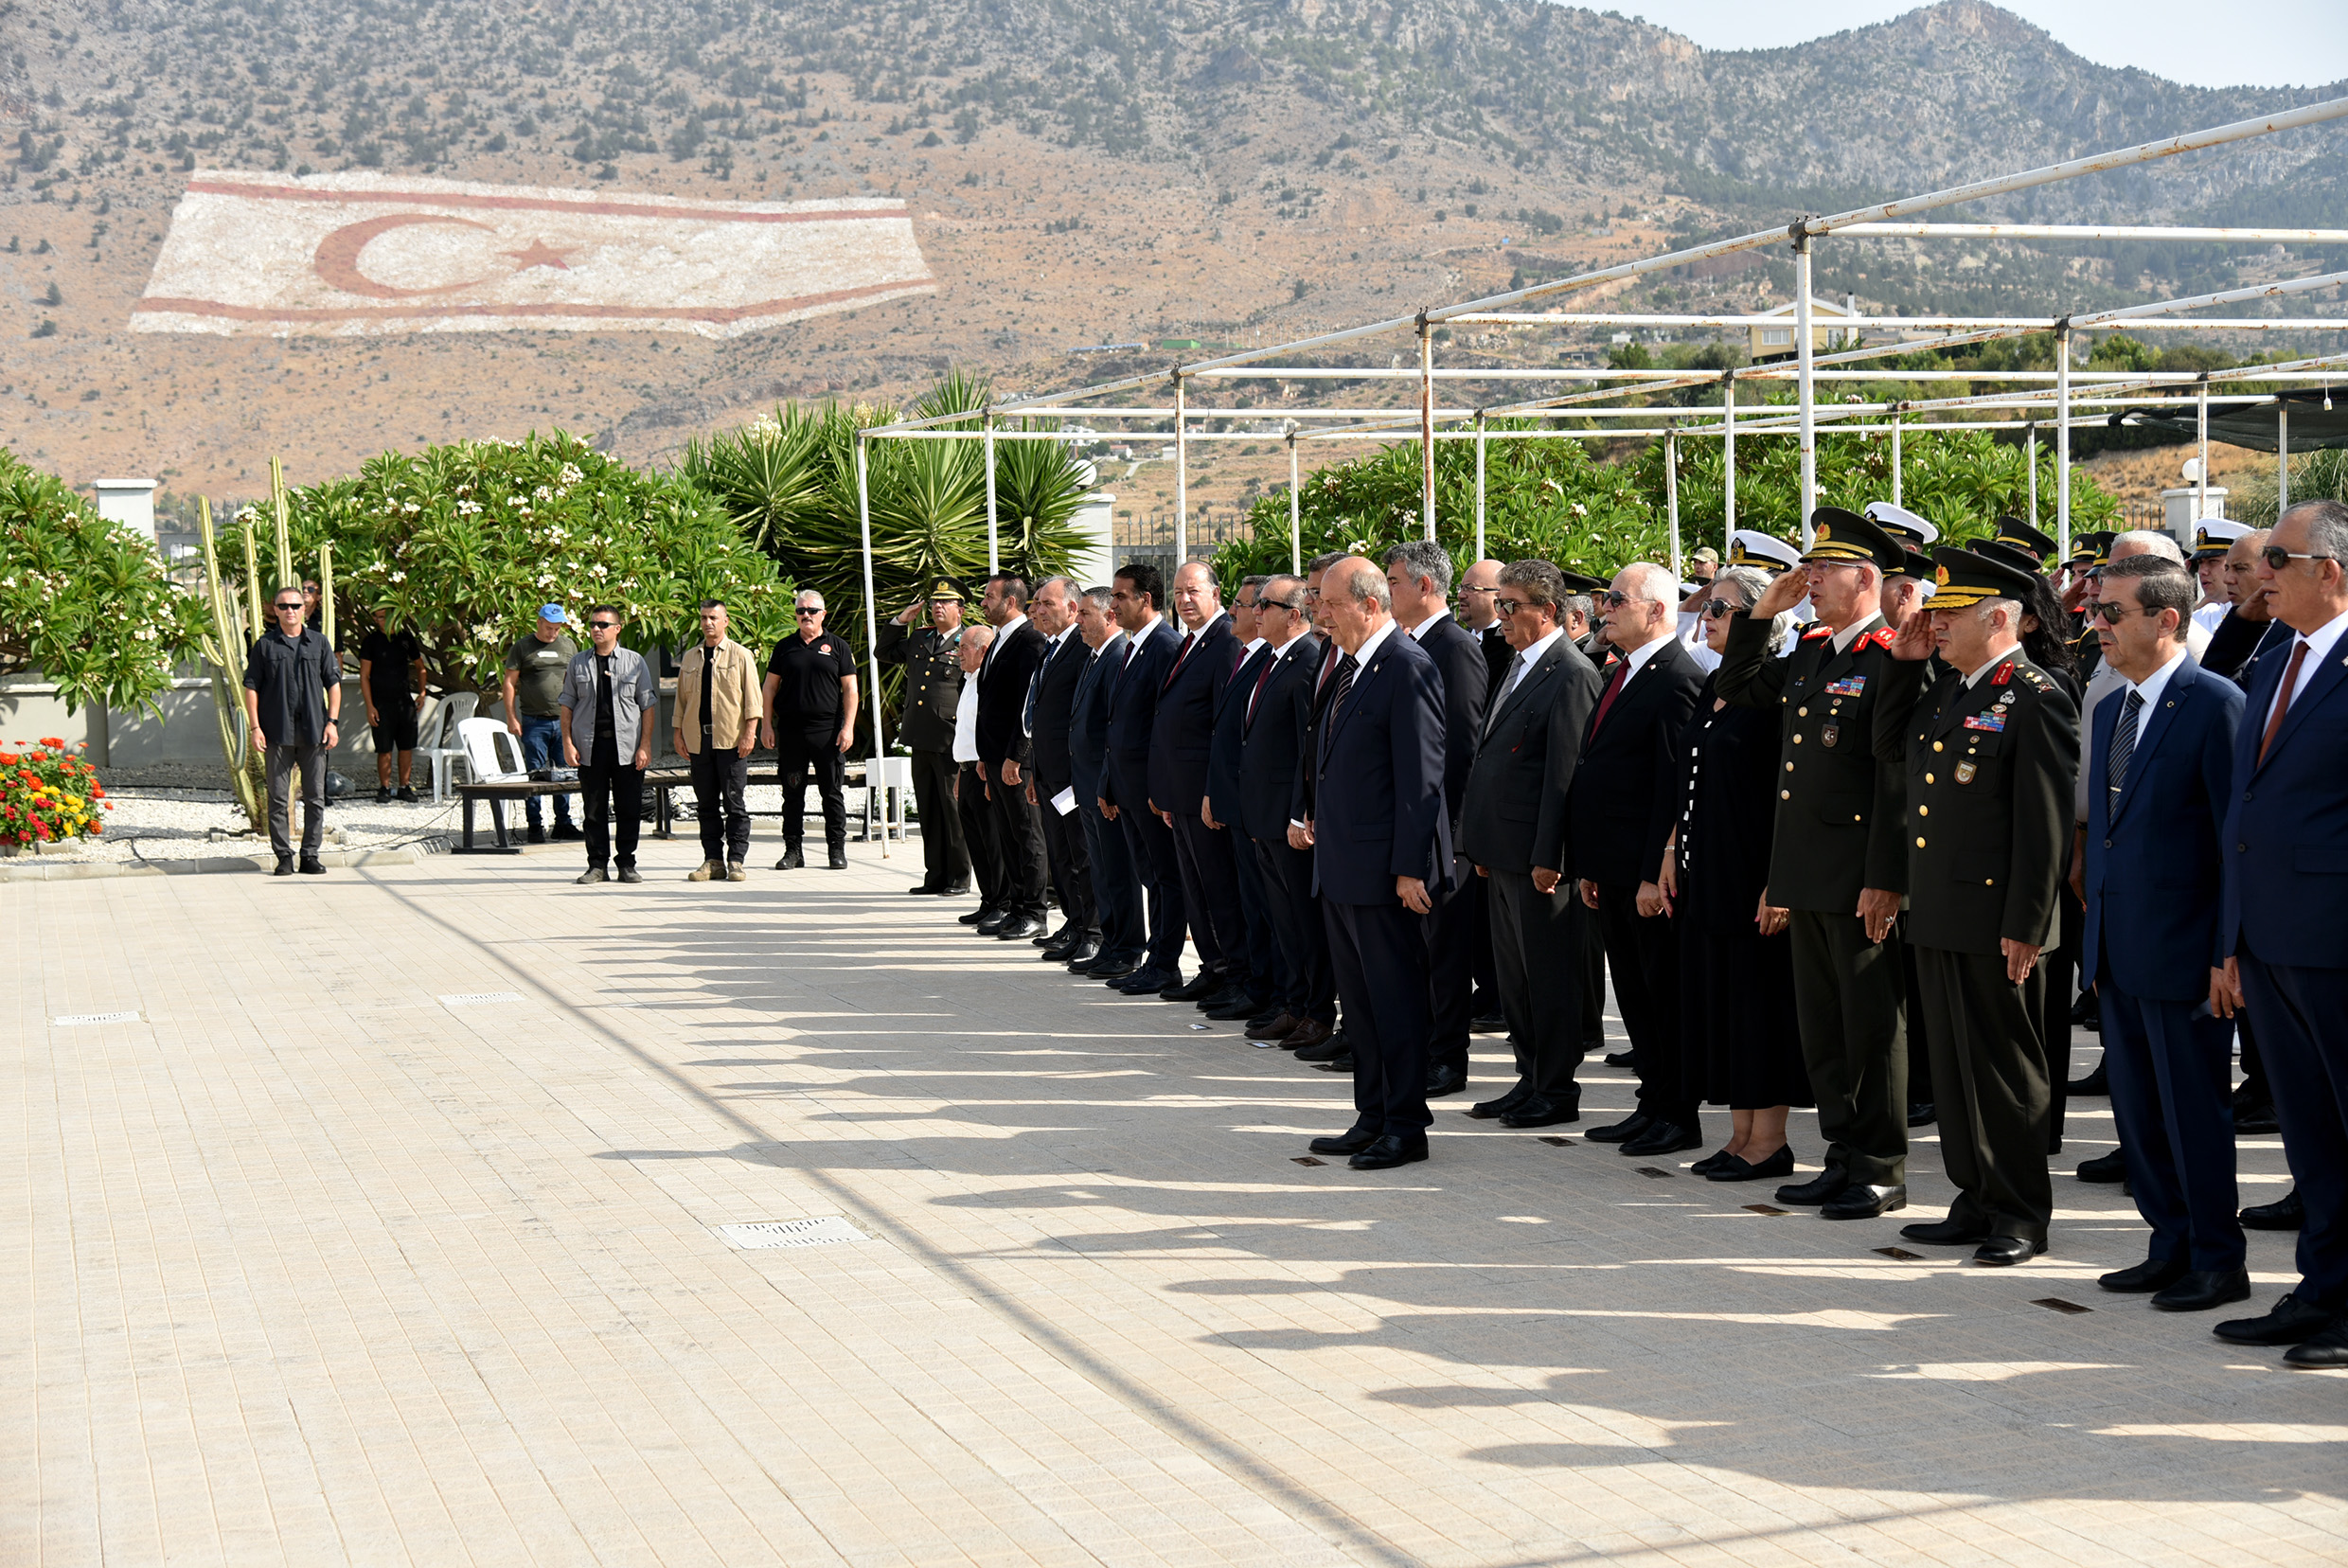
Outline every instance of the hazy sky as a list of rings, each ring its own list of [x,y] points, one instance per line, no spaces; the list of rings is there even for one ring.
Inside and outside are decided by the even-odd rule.
[[[2238,10],[2184,0],[1998,0],[2001,7],[2044,29],[2076,54],[2104,65],[2138,67],[2173,80],[2206,86],[2315,86],[2348,80],[2348,0],[2265,0]],[[1574,0],[1594,9],[1611,9],[1676,31],[1710,50],[1781,47],[1890,19],[1919,8],[1913,0]]]

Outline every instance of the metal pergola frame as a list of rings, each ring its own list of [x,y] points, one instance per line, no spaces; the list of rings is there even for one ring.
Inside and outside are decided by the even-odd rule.
[[[2055,534],[2064,556],[2070,549],[2071,431],[2074,415],[2175,401],[2126,396],[2161,388],[2193,389],[2201,417],[2200,500],[2207,507],[2210,406],[2270,401],[2263,395],[2212,393],[2229,382],[2323,382],[2348,371],[2348,351],[2223,372],[2080,371],[2072,365],[2075,333],[2126,322],[2132,330],[2348,332],[2348,316],[2211,317],[2184,313],[2348,284],[2348,273],[2333,273],[2111,310],[2050,316],[1813,315],[1812,242],[1828,236],[1920,240],[2128,240],[2348,245],[2348,230],[2163,225],[1930,223],[1912,215],[2347,117],[2346,98],[1826,216],[1802,215],[1787,224],[1558,278],[1493,295],[1055,393],[1015,398],[974,410],[865,427],[857,434],[856,467],[863,542],[866,640],[875,693],[880,689],[866,443],[875,439],[978,439],[986,446],[988,566],[999,568],[994,447],[1002,439],[1066,439],[1063,430],[1000,430],[1000,421],[1034,418],[1170,421],[1170,429],[1133,432],[1171,437],[1176,462],[1175,561],[1187,560],[1187,461],[1189,442],[1283,439],[1290,450],[1291,568],[1301,565],[1300,449],[1306,441],[1388,440],[1415,427],[1422,456],[1423,535],[1435,538],[1435,442],[1470,439],[1476,444],[1476,555],[1485,549],[1485,452],[1488,440],[1659,435],[1664,442],[1670,570],[1681,570],[1676,453],[1681,439],[1722,439],[1725,453],[1724,531],[1734,531],[1736,436],[1795,434],[1800,440],[1800,524],[1806,543],[1817,493],[1817,434],[1822,419],[1839,433],[1890,434],[1894,453],[1893,497],[1899,500],[1898,447],[1903,431],[2025,427],[2035,524],[2039,419],[2009,416],[2049,414],[2055,454]],[[1792,327],[1791,361],[1721,371],[1437,367],[1435,330],[1455,324],[1678,328]],[[1791,248],[1794,271],[1792,313],[1556,312],[1514,308],[1719,257],[1782,244]],[[1260,379],[1415,383],[1417,406],[1194,411],[1188,401],[1192,382]],[[2046,331],[2057,341],[2053,371],[1902,371],[1858,362]],[[2008,390],[1956,398],[1819,403],[1819,383],[1927,380],[2002,382]],[[1452,381],[1580,384],[1582,390],[1477,408],[1437,406],[1437,383]],[[1414,364],[1379,367],[1307,365],[1287,360],[1403,331],[1416,336]],[[1624,398],[1717,384],[1723,392],[1717,410],[1620,406]],[[1820,353],[1820,329],[1921,331],[1923,336]],[[1740,421],[1737,384],[1793,382],[1792,404],[1769,404]],[[1488,429],[1490,419],[1529,417],[1624,420],[1589,429]],[[1172,405],[1136,407],[1099,401],[1171,382]],[[1278,429],[1197,431],[1190,425],[1199,419],[1278,420]],[[875,755],[885,749],[882,717],[875,695]],[[2278,457],[2287,478],[2287,424]]]

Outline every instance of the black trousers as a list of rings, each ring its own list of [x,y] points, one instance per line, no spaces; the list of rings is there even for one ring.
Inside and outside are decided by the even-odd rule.
[[[1826,1148],[1824,1164],[1841,1167],[1854,1185],[1902,1185],[1908,1150],[1906,1113],[1910,1098],[1906,1025],[1907,982],[1902,940],[1894,933],[1881,943],[1870,942],[1859,915],[1796,909],[1789,916],[1795,1004],[1803,1053]],[[1934,1082],[1944,1088],[1935,1058]]]
[[[968,858],[977,884],[982,905],[990,909],[1005,908],[1005,880],[996,818],[987,784],[980,777],[974,761],[958,765],[956,805]]]
[[[1583,984],[1579,1027],[1583,1051],[1604,1051],[1606,1041],[1603,1007],[1607,988],[1607,966],[1604,935],[1596,917],[1585,908],[1581,918],[1582,947],[1578,961],[1582,964]]]
[[[1699,1127],[1698,1101],[1693,1087],[1684,1082],[1679,1033],[1678,936],[1670,916],[1641,917],[1636,910],[1636,884],[1600,884],[1596,914],[1620,1014],[1636,1054],[1639,1109],[1653,1118],[1695,1131]]]
[[[1907,917],[1903,912],[1894,924],[1901,936],[1901,955],[1907,1020],[1905,1056],[1908,1066],[1907,1097],[1911,1104],[1930,1104],[1935,1099],[1930,1070],[1929,1045],[1921,1024],[1922,1008],[1920,982],[1916,972],[1914,950],[1905,939]]]
[[[1499,988],[1487,879],[1475,876],[1471,867],[1464,885],[1475,908],[1471,958],[1473,985],[1471,1010],[1476,1017],[1499,1011]]]
[[[1076,814],[1083,826],[1089,855],[1091,891],[1105,957],[1139,960],[1148,938],[1142,905],[1142,886],[1123,827],[1101,816],[1096,794],[1087,799],[1079,786],[1080,804]]]
[[[1008,907],[1021,916],[1041,919],[1046,914],[1045,893],[1048,869],[1039,808],[1027,801],[1024,781],[1016,786],[1002,783],[1000,763],[989,765],[988,772],[997,779],[990,789],[997,840],[997,854],[1003,881],[1000,907]]]
[[[2205,1003],[2135,998],[2118,988],[2107,972],[2099,984],[2102,1036],[2114,1115],[2139,1212],[2152,1229],[2147,1257],[2179,1261],[2198,1272],[2242,1267],[2247,1246],[2239,1221],[2234,1137],[2231,1106],[2231,1025],[2210,1014]]]
[[[1322,903],[1339,996],[1343,1003],[1352,1057],[1358,1130],[1421,1138],[1432,1120],[1425,1094],[1429,1067],[1428,943],[1422,918],[1396,901],[1373,905],[1352,905],[1323,900]]]
[[[1312,852],[1293,849],[1283,838],[1277,840],[1259,838],[1252,840],[1276,942],[1282,951],[1282,989],[1275,1000],[1291,1016],[1333,1025],[1336,1019],[1336,993],[1326,927],[1313,885]]]
[[[2337,1312],[2348,1312],[2348,970],[2270,965],[2256,957],[2246,943],[2237,957],[2247,1002],[2258,1020],[2260,1050],[2271,1085],[2287,1162],[2306,1214],[2297,1242],[2297,1266],[2302,1277],[2292,1292],[2296,1299]]]
[[[2008,981],[2004,957],[1918,947],[1917,961],[1935,1084],[1939,1131],[1946,1175],[1960,1189],[1948,1218],[1996,1236],[2045,1239],[2054,1199],[2048,1164],[2049,1067],[2044,1047],[2044,976],[2037,968],[2019,987]]]
[[[811,767],[821,804],[827,846],[834,851],[845,848],[846,822],[844,793],[845,758],[837,745],[838,724],[832,722],[818,731],[777,732],[778,765],[782,794],[783,834],[787,849],[799,849],[803,840],[807,775]]]
[[[1530,874],[1495,871],[1484,879],[1492,934],[1499,1005],[1507,1023],[1521,1087],[1556,1102],[1578,1105],[1580,1090],[1574,1075],[1584,1053],[1581,1032],[1584,930],[1589,921],[1570,878],[1549,896],[1539,893]]]
[[[1425,918],[1430,949],[1430,1056],[1433,1064],[1468,1071],[1473,1000],[1475,939],[1481,902],[1480,878],[1470,861],[1455,860],[1453,886]]]
[[[955,766],[949,753],[917,750],[911,752],[912,771],[925,864],[925,885],[936,892],[969,883],[971,864],[954,797]]]
[[[1172,837],[1176,850],[1184,908],[1189,919],[1189,936],[1203,971],[1214,971],[1227,985],[1245,985],[1246,977],[1244,923],[1240,909],[1231,833],[1208,829],[1193,810],[1173,811]]]
[[[1250,996],[1269,1006],[1285,989],[1280,945],[1271,923],[1270,894],[1256,859],[1254,843],[1235,826],[1227,823],[1218,833],[1227,841],[1235,869],[1240,917],[1244,935],[1237,959],[1238,980]]]
[[[1186,907],[1173,830],[1147,807],[1145,793],[1125,789],[1121,782],[1121,791],[1130,802],[1120,807],[1116,822],[1123,827],[1130,857],[1143,884],[1147,918],[1147,966],[1171,975],[1179,972],[1186,928]]]
[[[597,746],[591,760],[579,770],[587,858],[590,868],[608,869],[613,862],[614,819],[616,815],[616,864],[624,869],[635,865],[640,830],[644,770],[620,764],[608,742]]]
[[[1100,923],[1093,891],[1092,862],[1080,808],[1063,814],[1049,804],[1049,794],[1040,781],[1036,789],[1041,804],[1037,807],[1053,887],[1056,891],[1065,924],[1094,936],[1100,933]]]
[[[697,820],[704,861],[741,863],[747,860],[751,824],[744,799],[747,759],[733,748],[705,743],[702,751],[689,754],[688,763],[696,802]]]
[[[2079,974],[2079,955],[2084,943],[2085,905],[2071,893],[2067,867],[2057,885],[2058,935],[2055,946],[2042,952],[2037,968],[2045,977],[2045,1019],[2042,1031],[2050,1072],[2049,1152],[2059,1152],[2062,1147],[2072,1035],[2070,1012],[2078,991],[2089,978]]]

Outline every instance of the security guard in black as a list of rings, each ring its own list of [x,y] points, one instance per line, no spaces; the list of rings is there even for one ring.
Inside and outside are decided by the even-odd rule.
[[[821,799],[830,864],[834,869],[845,866],[845,753],[853,731],[857,702],[854,655],[845,639],[823,629],[824,608],[818,596],[803,591],[793,611],[799,630],[775,645],[762,685],[768,739],[776,748],[782,791],[785,852],[776,868],[789,870],[804,864],[802,846],[807,775],[812,770]]]

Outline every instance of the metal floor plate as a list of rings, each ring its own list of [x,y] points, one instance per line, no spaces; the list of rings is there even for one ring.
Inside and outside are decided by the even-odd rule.
[[[760,1249],[820,1246],[873,1239],[839,1216],[826,1216],[794,1220],[731,1224],[713,1227],[717,1234],[738,1249]]]

